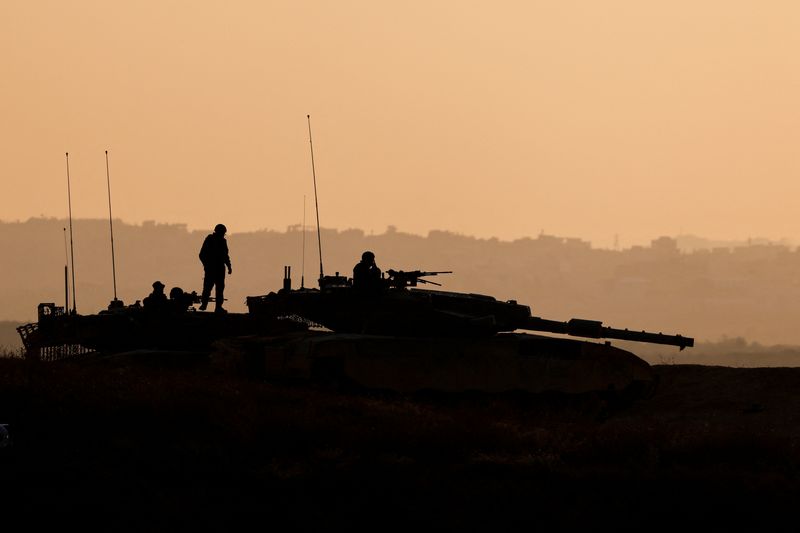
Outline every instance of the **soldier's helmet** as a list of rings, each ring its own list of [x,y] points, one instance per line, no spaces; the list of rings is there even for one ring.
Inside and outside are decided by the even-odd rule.
[[[169,297],[171,299],[176,299],[180,298],[184,296],[184,291],[179,287],[174,287],[170,290]]]
[[[155,281],[152,285],[153,289],[156,290],[163,290],[165,286],[164,284],[159,281]]]
[[[214,232],[217,233],[225,234],[227,231],[226,225],[222,224],[217,224],[214,229]]]
[[[362,261],[366,262],[370,262],[374,261],[375,257],[374,253],[370,251],[364,251],[362,255]]]

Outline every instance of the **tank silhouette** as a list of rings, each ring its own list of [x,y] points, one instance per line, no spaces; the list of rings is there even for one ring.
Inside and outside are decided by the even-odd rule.
[[[222,338],[267,333],[274,334],[289,327],[295,329],[303,327],[285,320],[275,324],[267,324],[246,313],[224,313],[196,312],[195,305],[202,301],[196,292],[186,292],[177,287],[170,290],[170,298],[159,305],[141,305],[139,301],[127,306],[119,299],[112,300],[107,309],[91,314],[66,313],[63,307],[51,302],[38,304],[38,321],[17,328],[28,358],[48,361],[66,359],[93,353],[109,354],[137,350],[196,352],[209,352],[214,342]]]
[[[411,271],[398,271],[389,269],[378,290],[360,291],[353,288],[351,279],[341,276],[326,276],[320,279],[320,289],[291,289],[290,268],[285,270],[284,289],[264,296],[248,297],[246,301],[250,313],[265,316],[293,316],[336,332],[400,336],[447,337],[488,337],[499,333],[519,330],[538,331],[597,339],[616,339],[678,346],[681,350],[694,345],[694,339],[684,336],[606,327],[599,321],[574,318],[564,322],[532,316],[529,306],[520,304],[514,300],[500,301],[491,296],[479,294],[417,289],[420,284],[440,285],[425,278],[453,272]]]
[[[649,390],[654,383],[650,365],[628,351],[603,343],[517,332],[518,330],[554,333],[593,339],[616,339],[688,347],[693,346],[694,339],[684,336],[606,327],[600,321],[577,319],[562,322],[531,316],[530,307],[511,301],[501,301],[486,295],[416,288],[423,284],[440,285],[427,278],[452,272],[387,270],[379,288],[366,291],[354,288],[351,279],[340,275],[320,277],[318,289],[291,289],[290,267],[285,267],[283,288],[276,292],[247,298],[248,312],[263,319],[288,319],[310,326],[321,326],[330,332],[313,332],[281,341],[246,340],[233,348],[264,358],[263,372],[268,376],[291,378],[331,378],[369,387],[411,392],[427,389],[450,391],[476,390],[490,392],[510,391],[583,393],[588,392]]]
[[[242,313],[226,315],[195,312],[193,308],[187,307],[193,294],[189,293],[179,302],[170,300],[163,308],[151,309],[138,304],[125,305],[119,300],[114,300],[108,309],[87,315],[65,313],[63,307],[50,303],[39,303],[37,322],[26,324],[17,328],[23,343],[27,357],[46,361],[64,359],[95,352],[109,354],[135,350],[166,350],[190,352],[209,351],[214,341],[224,337],[251,334],[255,331],[252,317]]]
[[[321,276],[317,289],[291,288],[291,268],[285,267],[283,288],[265,295],[247,297],[248,313],[195,313],[192,306],[198,302],[196,293],[173,292],[169,307],[125,306],[116,298],[107,309],[92,315],[69,313],[52,303],[39,304],[39,321],[18,328],[29,357],[47,360],[64,359],[95,352],[110,353],[138,350],[154,352],[219,352],[225,356],[245,362],[249,373],[264,378],[312,379],[406,392],[423,390],[504,392],[509,391],[584,393],[651,390],[654,378],[650,365],[630,352],[602,342],[530,334],[531,330],[594,339],[617,339],[689,347],[695,343],[691,337],[607,327],[597,320],[573,319],[563,322],[532,316],[529,306],[484,295],[417,288],[421,285],[440,285],[429,278],[451,272],[387,270],[379,285],[369,290],[358,290],[346,276]]]

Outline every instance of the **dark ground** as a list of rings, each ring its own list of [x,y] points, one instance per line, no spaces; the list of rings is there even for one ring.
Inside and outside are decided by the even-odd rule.
[[[8,423],[14,443],[0,452],[1,505],[4,524],[13,517],[30,526],[42,521],[79,524],[84,528],[156,530],[195,527],[233,530],[251,523],[260,529],[353,527],[375,529],[417,528],[546,530],[608,527],[645,530],[708,527],[712,529],[796,528],[800,480],[800,368],[743,369],[679,365],[654,367],[660,382],[653,396],[619,404],[596,396],[574,397],[476,394],[400,396],[388,393],[341,390],[329,386],[265,383],[240,377],[219,362],[192,358],[116,357],[68,363],[31,364],[22,360],[0,359],[0,423]]]

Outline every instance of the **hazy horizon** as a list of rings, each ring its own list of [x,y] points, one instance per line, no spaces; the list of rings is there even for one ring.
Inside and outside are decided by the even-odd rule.
[[[664,237],[678,240],[685,239],[704,241],[720,246],[745,246],[749,244],[773,244],[794,247],[798,246],[794,240],[757,235],[727,239],[686,231],[676,234],[667,234],[648,236],[637,242],[627,241],[624,234],[617,234],[616,247],[613,239],[608,243],[599,243],[578,235],[564,235],[548,231],[544,228],[535,234],[506,237],[495,235],[476,235],[462,232],[449,228],[432,228],[420,232],[409,231],[402,227],[390,223],[381,228],[347,227],[333,227],[324,224],[320,225],[323,230],[340,232],[360,231],[367,235],[379,235],[395,232],[422,237],[426,237],[432,232],[445,232],[460,236],[485,240],[495,239],[505,242],[511,242],[522,239],[535,239],[541,235],[565,239],[576,239],[590,243],[592,248],[603,250],[626,249],[636,246],[650,246],[654,240]],[[152,219],[131,221],[114,216],[113,222],[135,226],[141,226],[149,224],[162,225],[172,225],[185,227],[189,232],[204,231],[212,232],[216,222],[206,226],[193,226],[184,221],[156,220]],[[285,232],[290,229],[301,228],[302,221],[290,222],[282,227],[261,227],[243,228],[229,227],[229,235],[264,231],[273,232]],[[0,218],[0,224],[23,224],[29,221],[40,220],[57,220],[63,222],[67,230],[68,219],[63,217],[40,215],[23,219],[7,220]],[[311,233],[309,242],[316,243],[316,227],[315,222],[306,220],[306,230]],[[107,216],[74,218],[75,221],[109,221]]]
[[[701,340],[718,340],[721,336],[742,337],[758,342],[800,344],[800,334],[793,325],[800,288],[800,249],[760,242],[735,246],[693,238],[658,238],[646,246],[614,250],[592,248],[587,241],[550,235],[512,241],[479,238],[441,230],[422,236],[396,231],[374,234],[356,230],[323,229],[322,240],[325,272],[349,275],[365,248],[374,251],[381,269],[453,271],[452,275],[439,277],[444,290],[492,295],[500,300],[514,299],[531,306],[534,315],[563,320],[573,317],[597,319],[615,327],[678,333]],[[63,219],[32,219],[24,223],[0,223],[0,247],[17,252],[0,257],[0,271],[7,273],[0,284],[0,319],[33,319],[39,302],[61,302],[64,297],[64,272],[66,248]],[[201,290],[203,271],[197,254],[207,233],[176,224],[129,225],[118,219],[114,225],[118,295],[127,304],[145,297],[155,280],[187,290]],[[225,284],[230,311],[245,312],[245,297],[267,293],[281,287],[284,266],[291,265],[295,288],[304,274],[308,287],[316,286],[318,270],[316,232],[309,227],[305,237],[305,254],[300,226],[282,231],[241,232],[228,235],[234,272]],[[74,221],[75,280],[79,312],[90,313],[104,309],[114,294],[108,221],[103,219],[78,219]]]
[[[390,224],[415,235],[437,228],[485,238],[512,239],[544,233],[582,238],[598,246],[644,244],[658,236],[690,232],[727,241],[757,236],[798,241],[800,223],[793,204],[800,195],[800,160],[795,153],[800,131],[800,32],[800,4],[781,0],[764,5],[741,1],[672,2],[656,5],[633,0],[545,2],[405,2],[401,7],[356,0],[335,3],[174,1],[119,4],[88,0],[67,3],[35,0],[5,4],[0,26],[4,83],[0,85],[0,193],[4,200],[2,217],[23,220],[33,216],[63,217],[67,214],[65,152],[70,152],[73,217],[102,218],[107,215],[105,150],[109,151],[114,213],[126,221],[162,220],[204,229],[223,219],[234,231],[284,227],[302,222],[304,195],[307,221],[313,220],[313,194],[306,114],[311,114],[322,226],[380,231]]]

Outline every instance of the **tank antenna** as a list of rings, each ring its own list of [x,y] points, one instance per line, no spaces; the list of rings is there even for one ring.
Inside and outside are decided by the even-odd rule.
[[[319,252],[320,270],[320,282],[324,276],[321,246],[321,235],[319,217],[318,202],[315,171],[313,147],[313,143],[311,130],[310,115],[307,115],[309,138],[311,153],[312,173],[314,185],[315,203],[317,227]]]
[[[306,195],[303,196],[304,201],[303,206],[303,216],[302,233],[303,231],[302,240],[302,255],[301,278],[301,284],[300,288],[303,289],[304,288],[305,256],[305,245],[306,223]]]
[[[71,201],[71,191],[69,167],[69,163],[68,152],[66,152],[66,167],[68,191],[69,226],[70,240],[71,274],[72,272],[72,313],[76,315],[76,296],[74,264],[74,255],[73,232]]]
[[[114,294],[114,300],[117,301],[117,293],[116,278],[115,261],[114,240],[113,227],[112,210],[110,186],[110,178],[109,165],[108,152],[106,149],[105,154],[105,158],[107,174],[108,205],[109,209],[110,238],[111,242],[112,268],[112,274]]]
[[[64,244],[65,254],[64,276],[65,298],[65,304],[64,309],[67,313],[69,309],[69,292],[68,269],[69,257],[67,245],[66,231],[66,227],[63,227]]]

